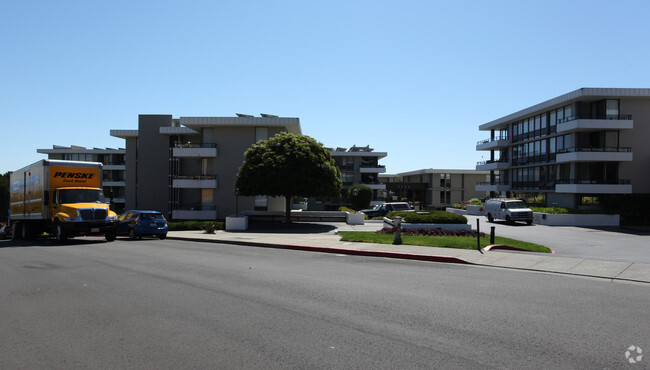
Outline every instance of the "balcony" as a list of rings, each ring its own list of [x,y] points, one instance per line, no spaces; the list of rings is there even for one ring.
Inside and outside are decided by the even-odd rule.
[[[509,191],[511,190],[511,186],[508,184],[497,183],[483,182],[477,182],[475,188],[476,191],[496,192]]]
[[[606,119],[587,119],[576,116],[567,117],[559,121],[557,127],[557,133],[563,133],[586,131],[618,130],[624,130],[633,129],[633,123],[632,116],[628,115],[621,115],[619,116],[613,116]]]
[[[559,180],[555,186],[555,192],[558,193],[585,194],[628,194],[632,193],[632,186],[630,180]]]
[[[494,138],[484,140],[477,142],[476,150],[487,150],[502,149],[506,148],[510,145],[511,141],[508,137],[503,136],[499,136]]]
[[[175,188],[181,188],[204,189],[212,189],[217,188],[217,181],[216,176],[176,176],[173,178],[172,187]]]
[[[218,152],[216,144],[195,144],[190,143],[186,144],[175,145],[172,149],[173,149],[172,156],[178,158],[210,158],[217,157]]]
[[[359,167],[359,172],[363,174],[364,173],[384,173],[387,171],[386,170],[385,166],[379,166],[381,165],[375,166],[365,165],[361,165],[360,169]]]
[[[509,161],[505,160],[489,160],[487,161],[477,162],[476,169],[478,171],[501,170],[510,168],[511,165],[510,165]]]
[[[556,155],[556,163],[581,162],[629,162],[633,160],[633,154],[630,147],[625,147],[598,148],[590,147],[575,147],[561,150],[560,149]]]

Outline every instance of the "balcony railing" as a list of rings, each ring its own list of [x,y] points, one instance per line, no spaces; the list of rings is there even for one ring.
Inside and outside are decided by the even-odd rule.
[[[562,119],[558,120],[558,124],[561,124],[581,119],[595,119],[616,120],[632,120],[632,116],[630,115],[608,115],[605,117],[601,118],[583,117],[578,115],[574,115],[572,116],[566,117]]]
[[[627,179],[616,179],[612,180],[608,179],[561,179],[557,180],[557,184],[586,184],[609,185],[627,185],[631,184],[631,180]]]
[[[495,141],[502,140],[507,140],[509,139],[508,136],[502,135],[504,136],[496,136],[496,137],[483,140],[477,142],[477,145],[480,145]]]
[[[217,144],[215,143],[178,143],[174,145],[173,144],[173,148],[217,148]]]
[[[584,152],[631,152],[633,148],[629,147],[574,147],[570,148],[558,149],[556,153],[563,153]]]
[[[509,163],[509,161],[507,160],[501,159],[499,160],[489,160],[485,161],[477,162],[476,166],[481,166],[489,164],[498,163]]]

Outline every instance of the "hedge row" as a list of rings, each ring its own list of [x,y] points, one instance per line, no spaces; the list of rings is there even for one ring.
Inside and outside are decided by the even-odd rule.
[[[426,229],[422,228],[420,229],[406,229],[402,231],[401,235],[416,236],[446,236],[467,237],[471,237],[476,238],[478,234],[476,230],[466,231],[468,230],[444,230],[439,228],[431,229]],[[392,228],[384,228],[377,231],[376,234],[393,234],[394,232]],[[482,237],[486,237],[486,234],[481,232],[480,235]]]
[[[404,222],[411,223],[423,223],[446,224],[467,224],[468,220],[465,216],[443,211],[436,211],[424,213],[422,212],[412,212],[398,211],[396,212],[391,212],[386,216],[390,219],[394,219],[395,216],[401,216]]]
[[[211,230],[209,229],[218,230],[225,230],[225,223],[222,221],[169,221],[168,223],[169,231],[175,231],[198,230]]]

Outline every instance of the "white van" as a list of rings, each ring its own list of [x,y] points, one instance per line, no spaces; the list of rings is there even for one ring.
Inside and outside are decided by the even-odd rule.
[[[515,199],[491,199],[486,202],[485,209],[485,215],[490,223],[497,219],[505,220],[507,224],[511,224],[517,221],[525,221],[529,226],[533,221],[533,211],[527,207],[524,201]]]

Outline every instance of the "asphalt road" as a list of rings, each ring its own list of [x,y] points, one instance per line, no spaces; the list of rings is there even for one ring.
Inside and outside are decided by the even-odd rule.
[[[527,225],[523,223],[517,223],[513,226],[499,220],[489,224],[484,216],[466,216],[471,227],[475,230],[479,219],[481,231],[490,234],[490,228],[494,226],[496,235],[539,244],[546,246],[557,252],[557,256],[582,258],[629,262],[650,263],[650,231],[619,228],[610,228],[561,226]]]
[[[154,369],[207,368],[615,368],[627,366],[625,351],[632,345],[650,351],[650,289],[648,285],[480,267],[226,245],[155,240],[104,242],[76,239],[64,246],[42,241],[16,247],[14,242],[0,242],[0,368],[131,368]],[[650,358],[644,358],[637,368],[647,368]]]

